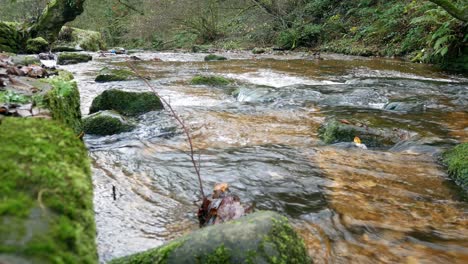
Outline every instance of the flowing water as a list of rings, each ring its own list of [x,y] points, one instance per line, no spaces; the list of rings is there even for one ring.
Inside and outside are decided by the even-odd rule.
[[[205,192],[209,192],[215,183],[226,182],[244,203],[255,203],[257,208],[277,211],[289,217],[303,238],[315,263],[468,263],[468,208],[464,192],[451,181],[437,159],[439,152],[459,142],[468,142],[468,78],[461,76],[448,75],[426,66],[387,59],[371,59],[332,55],[327,55],[324,60],[313,60],[302,54],[254,56],[242,52],[225,54],[230,60],[222,62],[203,62],[204,54],[174,53],[140,53],[135,55],[147,61],[133,62],[184,119],[191,129],[200,160]],[[165,242],[197,229],[196,204],[200,197],[196,177],[187,153],[188,147],[181,130],[166,111],[146,113],[138,118],[138,126],[134,131],[105,137],[85,136],[92,160],[99,255],[102,261],[159,246]],[[382,127],[405,131],[408,135],[398,146],[366,150],[324,145],[318,138],[317,129],[329,117],[351,120],[373,127]],[[76,75],[82,98],[82,112],[86,115],[93,98],[106,89],[120,89],[130,91],[147,91],[148,87],[140,80],[95,84],[94,79],[101,67],[125,67],[128,56],[100,58],[96,57],[93,62],[65,67]],[[189,79],[198,74],[216,74],[235,80],[235,84],[217,87],[189,85]],[[389,102],[402,102],[418,106],[407,111],[389,111],[382,108]],[[112,185],[116,188],[116,200],[112,199]],[[148,61],[158,57],[163,61]]]

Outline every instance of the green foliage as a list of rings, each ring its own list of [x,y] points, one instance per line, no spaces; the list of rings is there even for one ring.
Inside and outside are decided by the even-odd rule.
[[[468,189],[468,143],[463,143],[458,145],[454,148],[446,152],[443,156],[444,163],[447,165],[449,174],[456,182],[466,189]]]
[[[0,222],[0,255],[15,257],[28,263],[98,263],[95,241],[95,229],[92,196],[93,196],[90,165],[86,149],[83,143],[77,139],[74,132],[59,122],[42,119],[6,118],[0,122],[0,141],[2,145],[0,169]]]
[[[151,111],[159,110],[163,109],[163,105],[160,99],[154,93],[148,92],[141,93],[120,91],[121,90],[106,90],[101,94],[94,99],[90,108],[90,113],[94,113],[103,110],[114,110],[123,115],[130,116],[137,116],[144,113]]]
[[[3,103],[16,103],[23,104],[27,103],[31,101],[31,97],[11,91],[0,91],[0,102]]]
[[[202,85],[219,86],[223,86],[231,83],[232,81],[221,76],[207,76],[197,75],[191,79],[190,83],[194,85]]]

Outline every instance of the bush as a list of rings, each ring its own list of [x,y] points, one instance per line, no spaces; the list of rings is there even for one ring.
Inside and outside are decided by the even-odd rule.
[[[443,162],[447,165],[449,174],[456,182],[466,189],[468,188],[468,143],[463,143],[446,152],[443,156]]]

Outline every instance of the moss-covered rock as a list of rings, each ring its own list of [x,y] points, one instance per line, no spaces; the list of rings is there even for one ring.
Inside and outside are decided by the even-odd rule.
[[[209,76],[197,75],[191,79],[190,83],[194,85],[202,85],[219,86],[226,85],[231,83],[231,80],[225,78],[221,76]]]
[[[20,65],[25,66],[34,64],[36,65],[40,65],[41,63],[39,59],[36,55],[16,55],[11,57],[12,62],[16,65]]]
[[[77,135],[82,132],[82,126],[80,106],[80,94],[76,82],[71,79],[73,77],[66,73],[59,73],[59,76],[46,80],[52,85],[52,89],[45,94],[44,98],[44,102],[46,106],[51,112],[53,119],[58,121],[73,129]]]
[[[74,64],[86,62],[92,60],[92,56],[88,54],[78,53],[72,53],[64,52],[66,53],[61,53],[58,55],[57,64],[62,65]]]
[[[311,262],[307,254],[303,241],[293,229],[286,218],[275,213],[265,211],[255,213],[239,219],[223,224],[207,227],[155,249],[111,261],[110,264],[128,264],[137,263],[141,264],[172,263],[182,264],[187,263],[281,263],[302,264]]]
[[[7,22],[0,22],[0,51],[16,53],[20,51],[25,40],[25,32],[21,29],[21,25],[17,23]]]
[[[101,34],[99,32],[87,30],[64,26],[61,30],[58,36],[58,40],[54,44],[52,50],[57,52],[64,51],[80,51],[78,50],[95,51],[102,50],[106,48],[106,46]]]
[[[0,263],[98,263],[95,241],[95,228],[93,206],[93,197],[90,166],[86,149],[83,143],[78,139],[73,131],[60,123],[55,121],[35,118],[5,118],[0,121],[0,140],[1,144],[0,159],[0,243]]]
[[[225,57],[213,54],[211,54],[206,56],[205,56],[204,60],[207,61],[223,61],[228,59]]]
[[[26,52],[34,54],[44,52],[48,50],[49,44],[45,39],[41,37],[36,37],[38,38],[29,39],[27,40],[26,45]]]
[[[151,111],[160,110],[164,108],[160,98],[153,93],[149,92],[138,93],[134,92],[128,92],[117,90],[111,89],[113,90],[107,90],[105,91],[94,99],[90,108],[90,113],[93,113],[104,110],[114,110],[123,115],[130,116],[135,116]]]
[[[392,146],[400,141],[401,141],[401,134],[389,129],[379,128],[373,128],[365,126],[359,126],[350,124],[346,124],[338,121],[333,118],[322,125],[319,129],[319,138],[327,144],[332,144],[342,142],[352,142],[356,136],[360,138],[363,144],[364,144],[368,147],[379,147]]]
[[[129,122],[115,111],[101,111],[91,115],[87,117],[83,120],[83,129],[86,134],[101,135],[109,135],[116,134],[124,132],[131,131],[135,126]]]
[[[444,153],[443,157],[444,163],[448,166],[449,175],[459,184],[464,188],[468,190],[468,143],[463,143]]]
[[[105,82],[120,81],[124,81],[134,79],[136,78],[135,74],[131,71],[123,69],[111,69],[106,67],[102,69],[101,69],[98,76],[96,77],[95,81],[98,82]]]
[[[259,48],[255,47],[257,48],[252,49],[252,53],[255,54],[262,54],[266,52],[267,51],[263,48]]]

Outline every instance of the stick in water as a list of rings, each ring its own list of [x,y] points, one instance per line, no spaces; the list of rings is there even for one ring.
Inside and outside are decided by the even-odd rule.
[[[198,178],[201,194],[203,199],[206,199],[203,188],[200,171],[200,164],[196,162],[195,157],[195,153],[194,151],[192,138],[189,130],[185,124],[183,120],[175,111],[169,103],[169,102],[159,95],[154,86],[145,78],[141,75],[135,67],[132,62],[128,62],[128,66],[137,76],[139,78],[144,81],[146,85],[150,88],[152,92],[158,96],[161,100],[168,108],[173,116],[183,129],[189,144],[190,150],[189,155],[194,168]]]

